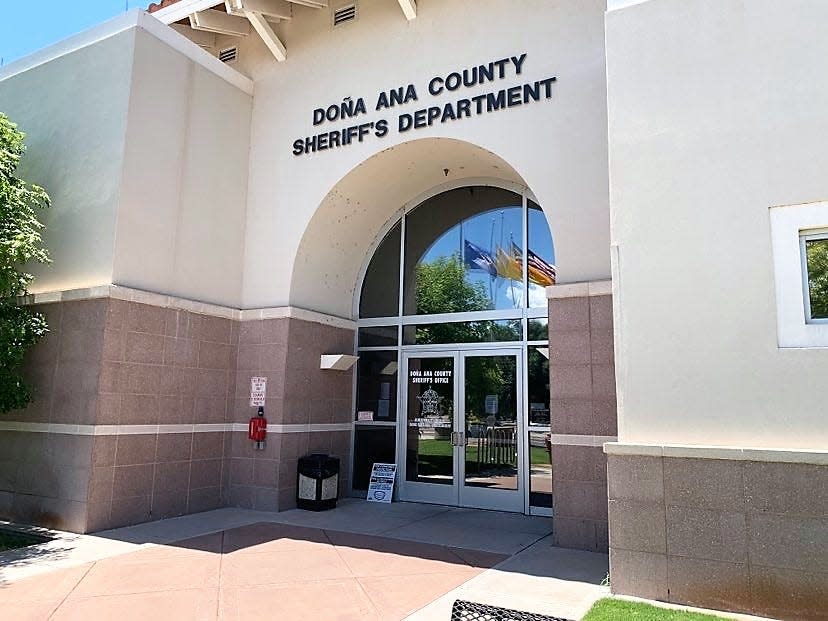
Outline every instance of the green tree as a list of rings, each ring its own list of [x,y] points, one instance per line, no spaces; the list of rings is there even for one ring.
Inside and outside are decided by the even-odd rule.
[[[25,150],[24,135],[4,114],[0,113],[0,413],[25,407],[31,401],[31,393],[21,376],[20,371],[25,353],[49,330],[43,316],[17,304],[17,298],[26,294],[33,277],[22,269],[32,262],[48,263],[49,259],[40,234],[43,226],[38,219],[36,210],[48,207],[51,201],[43,188],[29,184],[17,176],[17,170]]]
[[[809,294],[811,305],[811,318],[828,318],[828,240],[807,240],[806,247],[809,287]]]

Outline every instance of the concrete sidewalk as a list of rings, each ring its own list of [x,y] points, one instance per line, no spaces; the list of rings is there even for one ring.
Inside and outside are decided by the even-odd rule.
[[[13,559],[0,570],[0,604],[7,619],[198,619],[263,619],[364,620],[448,620],[452,601],[458,598],[577,619],[608,589],[599,586],[607,571],[607,556],[554,548],[548,536],[552,520],[519,515],[403,503],[384,506],[346,499],[335,511],[320,513],[293,511],[277,514],[225,509],[86,536],[69,535],[44,545],[41,557],[35,549]]]

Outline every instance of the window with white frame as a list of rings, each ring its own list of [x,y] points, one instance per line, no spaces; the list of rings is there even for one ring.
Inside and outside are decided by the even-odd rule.
[[[800,250],[802,269],[804,304],[807,323],[822,322],[828,322],[828,229],[800,231]]]
[[[770,225],[775,281],[778,344],[780,348],[828,348],[828,200],[797,205],[784,205],[770,208]]]

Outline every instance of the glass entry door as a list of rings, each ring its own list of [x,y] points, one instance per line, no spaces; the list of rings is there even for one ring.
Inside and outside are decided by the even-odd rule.
[[[471,350],[412,353],[404,355],[403,425],[400,446],[403,452],[399,461],[404,465],[400,483],[400,498],[405,500],[520,512],[524,511],[523,443],[521,353],[519,349]]]

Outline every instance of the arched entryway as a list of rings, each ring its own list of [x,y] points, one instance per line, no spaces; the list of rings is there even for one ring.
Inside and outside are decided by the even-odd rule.
[[[351,479],[354,490],[366,489],[372,462],[397,462],[400,499],[532,513],[550,513],[552,480],[549,453],[549,386],[546,287],[555,281],[555,252],[546,215],[518,173],[501,158],[477,146],[455,140],[425,139],[384,151],[355,168],[328,194],[307,228],[295,262],[291,298],[294,305],[356,319],[357,327],[356,351],[359,357],[354,404],[354,441]]]
[[[354,483],[358,488],[378,450],[398,464],[400,499],[522,512],[542,512],[551,506],[551,466],[546,438],[549,430],[549,389],[546,287],[555,283],[554,246],[547,221],[533,196],[525,189],[497,180],[445,185],[414,201],[387,230],[364,271],[356,306],[358,321],[357,351],[360,359],[357,378]]]

